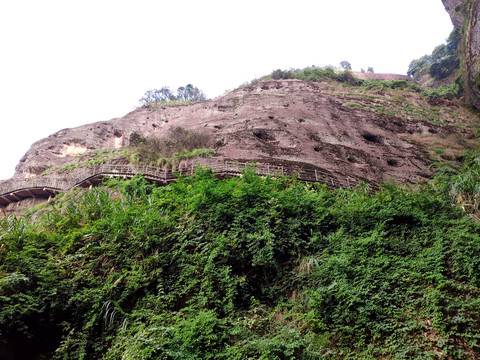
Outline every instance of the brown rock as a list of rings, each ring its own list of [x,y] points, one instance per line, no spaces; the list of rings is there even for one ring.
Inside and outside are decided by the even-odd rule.
[[[172,127],[182,127],[188,130],[209,134],[217,158],[255,161],[274,163],[304,164],[327,170],[340,176],[345,174],[377,182],[392,178],[400,182],[415,182],[431,174],[428,168],[429,160],[417,144],[424,138],[438,137],[457,131],[463,131],[461,137],[470,137],[468,131],[446,126],[436,125],[420,119],[407,119],[393,113],[375,112],[375,106],[381,104],[391,104],[390,94],[375,96],[366,104],[350,103],[356,99],[355,94],[345,94],[344,89],[338,84],[304,82],[296,80],[280,80],[276,81],[262,81],[242,87],[223,96],[203,103],[187,104],[150,104],[134,111],[121,118],[86,125],[70,129],[64,129],[35,143],[21,160],[12,179],[2,185],[11,187],[29,178],[40,178],[46,169],[78,163],[82,158],[97,149],[122,149],[128,145],[130,134],[135,131],[147,136],[164,137]],[[70,173],[53,171],[41,178],[69,181]]]
[[[452,22],[456,29],[457,28],[461,28],[465,22],[466,18],[466,14],[462,11],[461,10],[462,4],[467,2],[469,1],[461,0],[442,0],[442,2],[446,10],[449,14],[451,18]]]

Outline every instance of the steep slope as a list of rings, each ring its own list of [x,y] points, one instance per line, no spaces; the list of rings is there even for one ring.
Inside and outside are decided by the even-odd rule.
[[[263,80],[242,87],[223,96],[203,103],[185,104],[153,103],[138,109],[121,118],[63,130],[35,143],[21,160],[14,177],[3,184],[2,189],[27,186],[31,179],[68,181],[75,173],[67,170],[93,163],[100,153],[114,155],[129,145],[130,135],[134,132],[147,136],[164,137],[170,129],[177,127],[209,135],[216,159],[251,160],[276,164],[293,164],[323,169],[339,177],[347,175],[373,182],[392,180],[413,183],[431,176],[428,164],[440,154],[445,160],[454,160],[464,149],[476,146],[474,130],[479,118],[454,102],[445,101],[429,103],[425,97],[400,81],[396,90],[383,86],[381,81],[373,88],[352,87],[333,82],[312,83],[295,80]],[[121,156],[111,156],[110,162],[126,162]]]
[[[480,224],[467,218],[459,207],[453,206],[449,192],[451,179],[439,184],[412,189],[391,185],[374,194],[362,190],[330,190],[322,186],[309,186],[293,180],[264,178],[248,172],[243,177],[220,180],[206,170],[163,187],[157,187],[138,177],[131,180],[110,182],[109,186],[63,195],[29,216],[0,218],[0,352],[2,360],[47,359],[77,360],[82,359],[119,360],[160,359],[479,359]],[[473,173],[480,174],[478,161]]]

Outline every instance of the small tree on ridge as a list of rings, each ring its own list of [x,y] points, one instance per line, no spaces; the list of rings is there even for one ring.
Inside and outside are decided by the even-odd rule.
[[[140,104],[143,105],[153,102],[187,101],[198,102],[206,101],[207,99],[206,95],[199,89],[191,84],[189,84],[184,87],[178,87],[176,95],[171,91],[169,87],[163,87],[160,89],[155,89],[147,91],[142,98],[139,99]]]

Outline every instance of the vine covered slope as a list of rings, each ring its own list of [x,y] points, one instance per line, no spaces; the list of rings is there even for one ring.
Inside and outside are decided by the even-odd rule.
[[[77,190],[58,198],[20,219],[13,217],[0,219],[0,352],[5,360],[18,359],[310,359],[367,358],[398,359],[478,358],[480,354],[479,339],[480,243],[479,226],[451,203],[450,185],[456,178],[438,177],[435,185],[406,190],[390,183],[373,195],[360,186],[353,190],[328,190],[325,185],[309,185],[290,178],[261,177],[246,169],[242,177],[219,180],[208,170],[198,170],[196,174],[159,188],[138,177],[124,182],[119,180],[85,191]]]

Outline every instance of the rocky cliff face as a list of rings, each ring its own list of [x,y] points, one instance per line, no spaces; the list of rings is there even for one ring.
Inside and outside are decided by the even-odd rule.
[[[87,166],[102,151],[120,151],[129,145],[130,134],[135,131],[145,136],[164,137],[173,126],[210,135],[211,146],[216,152],[215,157],[222,159],[253,160],[278,164],[293,164],[324,169],[339,176],[348,175],[374,182],[381,182],[389,179],[412,183],[430,176],[429,164],[432,157],[440,154],[447,159],[453,159],[474,141],[475,134],[468,126],[479,120],[466,110],[451,102],[441,103],[442,107],[430,105],[420,93],[383,90],[366,92],[358,88],[346,88],[337,83],[311,83],[295,80],[261,81],[240,88],[224,96],[206,102],[193,104],[150,104],[120,118],[62,130],[35,143],[21,160],[13,177],[1,187],[21,187],[33,179],[69,180],[69,167]],[[108,161],[123,162],[121,156]]]
[[[465,99],[478,108],[480,108],[480,0],[442,0],[443,3],[450,16],[455,27],[462,30],[463,40],[460,52],[461,61],[464,73]]]
[[[262,81],[236,90],[222,97],[199,104],[153,104],[140,108],[121,118],[91,124],[71,129],[65,129],[35,143],[20,161],[13,178],[0,183],[1,190],[25,186],[30,179],[37,179],[68,181],[73,176],[69,169],[85,166],[98,159],[99,151],[119,152],[129,146],[129,137],[134,131],[147,136],[164,137],[172,127],[180,127],[209,135],[217,158],[224,159],[253,160],[262,162],[298,164],[324,169],[340,176],[346,174],[374,182],[381,182],[389,179],[412,183],[430,176],[429,163],[440,156],[445,160],[452,160],[466,148],[473,147],[475,135],[471,129],[479,119],[455,103],[445,101],[438,104],[430,104],[418,94],[381,91],[366,94],[361,90],[353,88],[346,89],[335,83],[309,83],[293,80]],[[480,109],[480,0],[442,0],[456,28],[462,29],[463,41],[461,53],[465,82],[465,98]],[[402,76],[385,74],[383,80],[401,79],[411,80]],[[125,161],[120,155],[107,160],[111,162]],[[367,78],[379,74],[357,74],[357,76]]]
[[[467,97],[476,107],[480,108],[480,1],[474,0],[471,5],[468,22],[465,32],[465,46],[464,61],[467,74]]]
[[[179,126],[188,130],[209,134],[217,157],[232,159],[304,163],[338,173],[346,173],[371,180],[380,181],[392,178],[405,182],[413,182],[427,170],[427,160],[420,150],[399,135],[405,133],[439,132],[436,126],[420,121],[409,123],[386,115],[362,111],[347,100],[329,93],[333,90],[329,85],[288,80],[263,82],[236,90],[224,97],[203,103],[183,105],[153,104],[135,111],[122,118],[63,130],[35,143],[22,159],[16,170],[15,178],[30,178],[39,176],[46,170],[53,167],[62,167],[76,161],[81,161],[81,157],[97,149],[119,149],[128,144],[128,139],[133,131],[149,136],[162,137],[173,127]]]
[[[465,0],[442,0],[442,2],[446,10],[449,14],[452,20],[453,25],[457,28],[461,28],[465,22],[467,14],[463,11],[459,11],[461,7],[462,4],[466,2]]]

